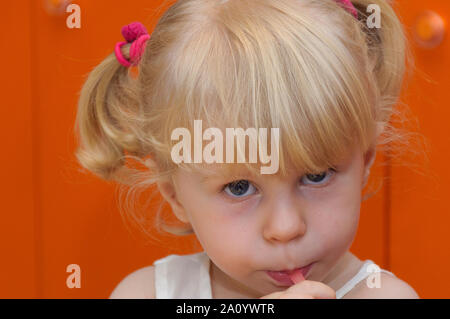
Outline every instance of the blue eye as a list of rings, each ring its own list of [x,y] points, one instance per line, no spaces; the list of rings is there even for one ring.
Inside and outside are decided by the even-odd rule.
[[[238,180],[240,181],[235,181],[226,185],[225,185],[224,189],[226,193],[233,197],[245,197],[241,195],[245,195],[249,189],[255,191],[256,189],[249,181],[245,180]],[[250,194],[246,194],[248,195],[254,194],[252,193]]]
[[[326,183],[332,175],[333,176],[335,172],[336,174],[336,170],[332,168],[330,168],[330,169],[326,171],[319,174],[308,174],[304,175],[301,179],[303,182],[306,178],[307,179],[313,182],[311,183],[306,183],[306,182],[303,184],[310,185],[321,185]],[[332,172],[332,174],[328,174],[328,172]],[[325,182],[322,181],[326,180],[325,181]]]

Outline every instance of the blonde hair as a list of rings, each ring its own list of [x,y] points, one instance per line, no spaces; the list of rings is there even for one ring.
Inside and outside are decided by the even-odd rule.
[[[376,142],[379,146],[406,137],[389,122],[397,111],[393,108],[398,102],[406,67],[412,60],[402,25],[390,4],[384,0],[352,0],[359,13],[359,21],[332,0],[230,0],[226,2],[206,0],[181,0],[174,3],[162,16],[153,31],[139,66],[139,76],[135,79],[128,75],[128,70],[118,63],[113,53],[91,72],[81,91],[76,122],[80,143],[75,155],[82,166],[104,179],[113,180],[130,187],[126,200],[134,202],[135,191],[147,189],[160,179],[169,178],[177,166],[171,159],[171,133],[174,128],[184,127],[192,130],[194,119],[203,119],[203,127],[227,127],[280,128],[280,174],[286,174],[288,165],[316,174],[332,166],[347,152],[351,143],[358,143],[362,150],[367,150],[376,140],[376,125],[381,124],[386,129]],[[370,4],[379,5],[381,12],[381,28],[368,28],[366,8]],[[131,208],[128,216],[148,235],[145,223],[148,213],[139,214]],[[158,209],[157,224],[170,233],[180,235],[192,233],[192,228],[175,228],[161,223]],[[132,166],[127,159],[146,165],[144,170]],[[129,44],[122,49],[125,58],[129,53]]]

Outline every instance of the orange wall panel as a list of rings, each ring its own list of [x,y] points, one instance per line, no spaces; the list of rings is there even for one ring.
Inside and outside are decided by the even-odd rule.
[[[411,37],[415,18],[425,10],[432,10],[440,15],[447,23],[446,35],[441,45],[433,49],[423,49],[411,38],[415,56],[416,70],[409,88],[404,94],[405,100],[418,120],[418,124],[410,123],[411,127],[417,130],[424,138],[424,152],[412,157],[400,157],[396,164],[406,161],[410,167],[397,165],[392,170],[392,198],[390,220],[392,224],[390,250],[392,270],[408,280],[422,298],[450,298],[450,280],[447,274],[450,263],[450,252],[448,248],[449,238],[450,212],[448,201],[450,190],[450,172],[447,167],[450,160],[450,143],[448,119],[450,115],[448,104],[450,97],[449,83],[450,65],[450,44],[448,36],[448,23],[450,16],[450,2],[442,0],[421,1],[417,0],[398,1],[400,14],[407,26],[408,33]]]
[[[2,103],[0,109],[0,136],[3,144],[2,146],[0,176],[2,181],[0,185],[0,198],[2,205],[2,210],[0,226],[0,298],[30,298],[35,297],[37,272],[36,255],[39,251],[35,230],[39,225],[34,206],[35,193],[36,187],[34,175],[36,171],[34,156],[33,116],[32,101],[35,96],[35,90],[32,86],[32,70],[33,64],[30,45],[32,16],[30,5],[31,0],[22,2],[13,1],[2,3],[2,11],[9,14],[2,14],[0,33],[2,41],[1,47],[2,69],[3,74],[1,87]]]

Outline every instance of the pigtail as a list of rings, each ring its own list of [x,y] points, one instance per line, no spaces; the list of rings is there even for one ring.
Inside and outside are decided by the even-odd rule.
[[[372,71],[377,82],[381,98],[380,104],[380,112],[378,120],[383,122],[387,122],[391,116],[393,111],[393,107],[398,101],[404,83],[405,75],[409,76],[413,66],[413,60],[410,46],[401,22],[395,12],[392,6],[392,1],[386,0],[353,0],[352,3],[358,11],[359,20],[366,35],[369,57],[372,63]],[[367,8],[371,5],[375,5],[379,7],[381,27],[370,27],[368,23],[368,18],[373,12]]]
[[[108,180],[120,180],[123,175],[121,171],[125,170],[125,152],[139,156],[142,152],[142,148],[137,137],[139,124],[136,120],[136,112],[139,112],[139,100],[135,82],[128,76],[128,69],[120,64],[113,53],[92,70],[82,88],[79,100],[75,128],[78,133],[79,146],[75,153],[76,157],[81,165],[101,178]],[[129,45],[125,45],[122,50],[126,57],[129,50]]]
[[[427,155],[428,149],[427,139],[421,134],[417,126],[419,120],[413,113],[409,106],[400,100],[402,90],[406,89],[415,70],[413,51],[400,17],[395,13],[394,0],[351,0],[358,12],[358,16],[363,30],[366,36],[369,58],[371,62],[371,71],[374,79],[377,83],[379,99],[379,103],[376,107],[376,121],[382,124],[384,129],[377,141],[377,148],[382,151],[390,165],[404,165],[414,169],[417,173],[425,175],[430,174],[421,167],[427,167],[429,160]],[[380,10],[381,23],[380,28],[374,27],[370,28],[367,20],[373,11],[367,9],[370,5],[377,5]],[[423,157],[424,161],[418,160],[418,156]]]

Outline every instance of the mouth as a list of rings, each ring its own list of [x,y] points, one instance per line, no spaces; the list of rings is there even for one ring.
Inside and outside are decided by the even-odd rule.
[[[303,267],[290,270],[272,271],[270,270],[266,271],[266,272],[270,278],[274,280],[277,285],[284,286],[290,286],[294,285],[294,283],[290,277],[290,275],[299,270],[305,279],[314,263],[312,263],[308,265]]]

